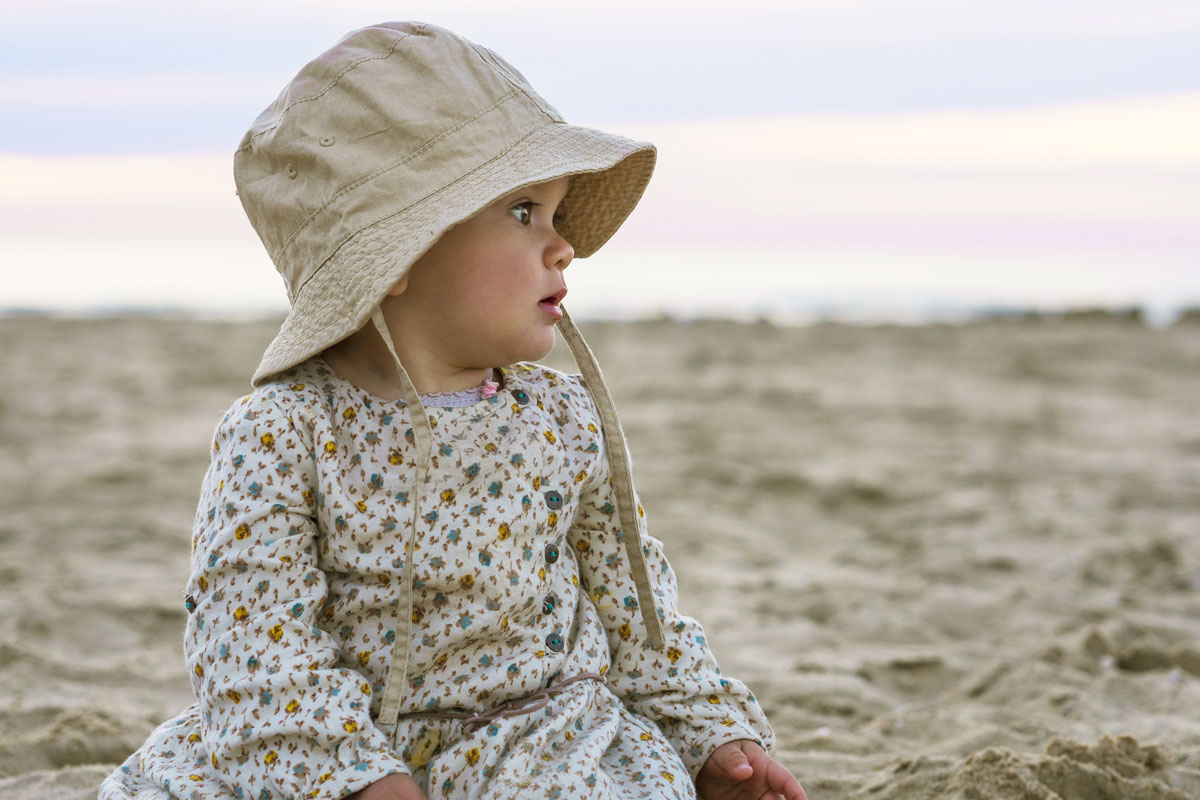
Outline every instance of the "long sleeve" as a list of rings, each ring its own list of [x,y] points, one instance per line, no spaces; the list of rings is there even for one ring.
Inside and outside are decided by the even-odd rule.
[[[665,645],[661,652],[650,647],[639,609],[635,584],[630,574],[606,458],[601,456],[581,488],[580,509],[567,536],[580,564],[582,590],[595,605],[607,633],[612,659],[606,682],[629,708],[657,723],[679,753],[693,778],[713,751],[723,743],[740,739],[753,739],[769,750],[774,746],[773,733],[757,701],[742,682],[722,676],[699,623],[679,612],[676,578],[664,554],[661,542],[645,533],[645,515],[639,503],[637,510],[643,538],[643,553],[651,571],[654,598],[663,626]]]
[[[234,405],[218,428],[194,528],[192,567],[188,590],[194,608],[187,625],[185,656],[202,715],[202,737],[213,766],[238,796],[260,800],[290,798],[339,799],[389,774],[410,772],[370,719],[372,687],[358,671],[335,667],[340,647],[335,634],[321,629],[316,622],[329,596],[329,583],[320,563],[320,531],[314,519],[322,497],[312,442],[271,394],[261,390]]]

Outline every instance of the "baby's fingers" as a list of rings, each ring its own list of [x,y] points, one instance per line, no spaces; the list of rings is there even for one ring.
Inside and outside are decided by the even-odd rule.
[[[772,791],[777,793],[787,800],[807,800],[807,796],[797,779],[791,773],[788,769],[778,762],[771,760],[768,767],[766,776],[768,788]]]
[[[730,778],[736,781],[743,781],[752,776],[754,771],[747,756],[740,746],[740,742],[732,742],[722,746],[713,754],[713,759],[720,771]]]

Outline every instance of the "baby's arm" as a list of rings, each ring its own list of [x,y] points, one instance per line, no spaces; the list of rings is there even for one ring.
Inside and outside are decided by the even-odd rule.
[[[582,589],[592,600],[607,631],[612,660],[606,682],[631,710],[656,722],[679,752],[693,779],[716,748],[730,741],[750,740],[769,750],[773,745],[773,734],[753,695],[741,682],[722,676],[698,622],[677,612],[677,581],[664,555],[661,543],[646,533],[642,508],[637,507],[645,560],[650,569],[653,593],[662,621],[665,645],[661,651],[650,648],[626,554],[606,453],[592,460],[592,473],[582,482],[579,510],[567,537],[580,563]]]
[[[338,800],[391,774],[409,772],[370,717],[372,689],[356,670],[335,668],[340,644],[316,622],[329,590],[319,559],[320,540],[314,514],[320,495],[311,442],[277,403],[261,390],[237,403],[219,426],[195,524],[189,596],[195,607],[188,621],[185,652],[203,722],[203,742],[213,767],[239,796]]]

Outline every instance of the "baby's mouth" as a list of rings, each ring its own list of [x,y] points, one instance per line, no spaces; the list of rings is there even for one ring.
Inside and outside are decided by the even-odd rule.
[[[565,288],[557,292],[544,298],[538,302],[538,306],[555,318],[562,318],[563,312],[559,305],[561,301],[567,294],[567,290]]]

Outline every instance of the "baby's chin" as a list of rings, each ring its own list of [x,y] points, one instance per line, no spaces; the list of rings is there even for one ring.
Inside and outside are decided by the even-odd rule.
[[[521,341],[504,344],[498,342],[489,347],[480,350],[474,357],[464,359],[460,363],[478,364],[494,368],[502,367],[521,362],[539,362],[551,353],[555,344],[554,328],[550,327],[543,336],[525,338]]]

